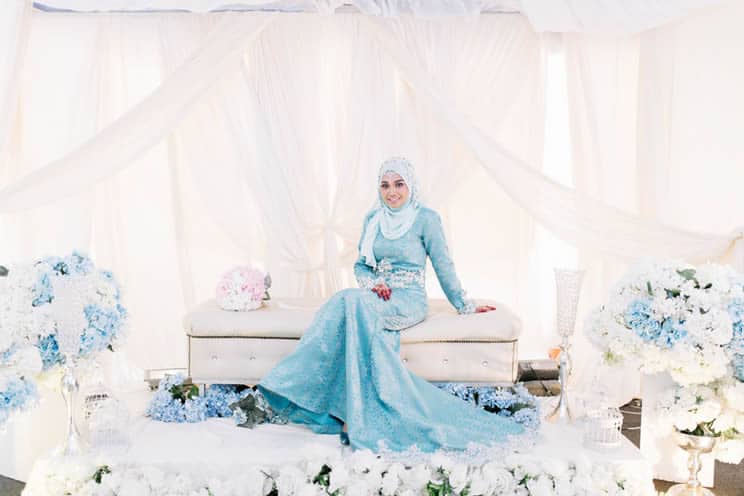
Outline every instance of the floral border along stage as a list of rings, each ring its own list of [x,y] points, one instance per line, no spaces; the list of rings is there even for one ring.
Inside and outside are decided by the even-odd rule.
[[[366,449],[347,454],[316,458],[274,467],[249,465],[230,473],[218,473],[206,468],[177,471],[156,466],[108,463],[103,459],[84,458],[70,461],[57,458],[38,463],[24,490],[24,496],[47,496],[65,494],[80,496],[112,495],[161,496],[178,494],[196,496],[445,496],[489,496],[493,495],[532,496],[566,495],[577,496],[646,496],[655,494],[650,474],[641,472],[634,466],[605,464],[582,456],[571,462],[552,460],[537,462],[522,455],[515,455],[476,466],[463,465],[445,456],[435,456],[430,463],[411,465],[388,461]]]
[[[80,307],[69,311],[79,311],[84,326],[79,337],[79,345],[72,358],[76,360],[91,357],[105,349],[113,350],[115,345],[121,337],[127,313],[120,303],[120,291],[111,272],[96,269],[91,260],[85,256],[74,252],[65,258],[51,257],[30,264],[11,266],[8,274],[0,279],[0,429],[13,412],[25,410],[33,405],[37,397],[36,380],[42,372],[51,372],[64,362],[57,339],[57,323],[54,318],[55,285],[62,277],[75,282],[72,287],[76,294]]]
[[[697,267],[679,262],[648,262],[634,267],[612,292],[609,301],[590,316],[587,329],[590,339],[603,350],[605,358],[609,363],[627,361],[638,364],[641,371],[650,374],[667,371],[679,386],[666,392],[658,404],[649,406],[658,410],[662,418],[683,433],[719,437],[715,454],[720,461],[737,464],[744,456],[744,276],[727,266],[708,264]]]

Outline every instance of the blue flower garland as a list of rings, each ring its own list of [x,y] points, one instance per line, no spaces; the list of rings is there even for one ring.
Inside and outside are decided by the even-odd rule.
[[[489,386],[475,386],[459,383],[437,383],[437,387],[463,400],[490,412],[503,417],[509,417],[521,424],[528,429],[537,429],[540,424],[540,417],[539,406],[535,397],[521,384],[517,384],[510,388],[504,388]]]
[[[188,422],[198,422],[215,417],[230,417],[238,424],[246,423],[246,413],[239,409],[231,409],[230,405],[235,403],[248,396],[254,396],[259,404],[265,405],[265,401],[260,392],[247,386],[214,384],[208,387],[204,396],[200,396],[196,387],[184,385],[185,378],[184,374],[168,375],[161,380],[156,391],[147,408],[146,415],[158,421],[179,423]],[[272,413],[269,420],[270,423],[286,423],[286,420]]]
[[[184,385],[185,378],[184,374],[168,375],[162,379],[146,411],[146,415],[156,420],[166,422],[198,422],[215,417],[232,417],[237,425],[243,424],[247,421],[246,411],[230,406],[249,396],[253,396],[261,409],[269,412],[269,423],[283,424],[288,422],[285,418],[272,412],[260,391],[247,386],[214,384],[208,387],[204,396],[200,396],[196,386]],[[497,415],[511,418],[528,429],[536,429],[541,424],[537,400],[521,383],[507,389],[488,386],[475,386],[459,383],[438,383],[438,387],[462,399]]]

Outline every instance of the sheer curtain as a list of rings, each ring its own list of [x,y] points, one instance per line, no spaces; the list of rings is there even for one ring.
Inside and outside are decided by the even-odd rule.
[[[143,16],[91,15],[62,16],[35,12],[29,58],[35,62],[24,70],[23,110],[30,114],[19,129],[23,144],[19,160],[13,162],[13,178],[0,193],[3,218],[19,227],[0,248],[3,261],[18,261],[77,248],[89,250],[99,265],[112,268],[123,285],[132,317],[127,352],[137,366],[148,368],[185,366],[186,352],[181,319],[187,308],[211,295],[220,273],[238,262],[262,265],[275,276],[274,295],[326,295],[351,282],[350,270],[356,251],[362,216],[373,203],[378,164],[392,154],[408,155],[416,164],[427,185],[430,204],[447,215],[453,250],[464,283],[474,297],[496,297],[514,306],[528,300],[514,291],[529,252],[531,221],[476,173],[475,158],[444,125],[432,119],[432,110],[401,80],[397,66],[365,28],[362,16],[267,15],[198,17],[163,14]],[[446,67],[445,37],[458,40],[446,53],[467,52],[456,74],[442,80],[443,88],[457,92],[467,113],[506,138],[541,126],[540,93],[541,89],[539,47],[527,24],[513,17],[490,16],[447,26],[417,21],[402,28],[427,59],[433,77]],[[474,206],[504,217],[498,232],[472,228]],[[517,153],[528,154],[541,140],[515,138]],[[480,102],[467,89],[486,88],[493,96]],[[492,258],[495,251],[510,262],[503,264],[470,262]],[[517,100],[508,97],[518,78],[523,91]],[[439,294],[434,277],[428,278],[433,294]],[[504,30],[503,38],[492,39],[496,30]],[[51,80],[56,88],[44,91]]]
[[[573,145],[574,179],[577,189],[624,210],[677,228],[725,234],[740,231],[744,221],[744,207],[738,200],[737,185],[744,181],[743,168],[731,165],[744,161],[738,137],[744,131],[740,116],[744,103],[739,87],[744,81],[744,73],[735,61],[744,38],[733,19],[740,19],[744,14],[741,4],[729,4],[674,24],[633,36],[612,37],[570,34],[564,36],[565,60]],[[580,246],[582,263],[588,270],[580,310],[581,315],[604,300],[609,289],[627,268],[627,259],[599,254],[590,246]],[[638,374],[629,369],[617,374],[610,388],[623,401],[639,393]],[[578,335],[575,346],[590,356],[591,346]],[[591,371],[592,363],[586,363],[582,369]],[[586,387],[592,377],[582,377]]]

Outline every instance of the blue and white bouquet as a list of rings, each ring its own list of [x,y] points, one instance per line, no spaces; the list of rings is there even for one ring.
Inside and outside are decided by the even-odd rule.
[[[587,331],[593,342],[603,350],[607,362],[629,361],[637,364],[643,373],[668,372],[677,385],[664,393],[656,405],[652,405],[667,424],[686,434],[720,438],[714,452],[715,458],[728,463],[739,463],[744,456],[744,277],[730,267],[712,264],[695,267],[680,262],[643,263],[633,269],[613,291],[609,301],[593,313],[588,320]]]
[[[540,424],[540,415],[538,401],[521,383],[509,388],[486,386],[475,386],[459,383],[439,383],[438,387],[456,396],[485,410],[498,415],[511,418],[528,429],[537,429]]]
[[[77,252],[63,258],[53,257],[30,264],[12,266],[8,274],[0,278],[0,425],[10,416],[10,412],[28,408],[37,396],[36,383],[40,373],[65,362],[63,351],[73,360],[90,357],[104,349],[112,350],[116,342],[121,338],[127,314],[120,301],[120,291],[111,273],[96,269],[90,259]],[[63,325],[70,322],[77,323],[75,328]]]
[[[64,362],[60,348],[63,338],[73,340],[69,346],[69,356],[74,359],[87,358],[106,349],[113,351],[117,343],[122,339],[127,313],[121,302],[121,291],[111,272],[96,269],[90,259],[83,255],[74,252],[65,258],[54,257],[46,258],[35,265],[38,277],[34,290],[34,306],[42,310],[47,306],[55,326],[40,333],[36,344],[42,355],[45,369]],[[71,336],[66,334],[71,331],[65,325],[72,321],[76,322]],[[62,288],[72,296],[63,299]]]
[[[601,348],[607,361],[611,363],[627,360],[638,363],[641,371],[650,374],[665,371],[680,385],[703,384],[732,375],[744,381],[744,277],[729,267],[711,264],[695,267],[682,263],[668,262],[652,263],[638,265],[614,288],[607,302],[590,315],[587,325],[587,333],[594,344]]]

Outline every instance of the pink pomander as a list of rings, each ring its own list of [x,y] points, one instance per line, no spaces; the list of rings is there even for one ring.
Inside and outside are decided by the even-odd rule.
[[[225,310],[241,311],[258,309],[262,304],[263,300],[268,299],[268,290],[271,284],[270,275],[259,270],[248,267],[235,267],[224,274],[216,287],[216,297],[218,305]]]

